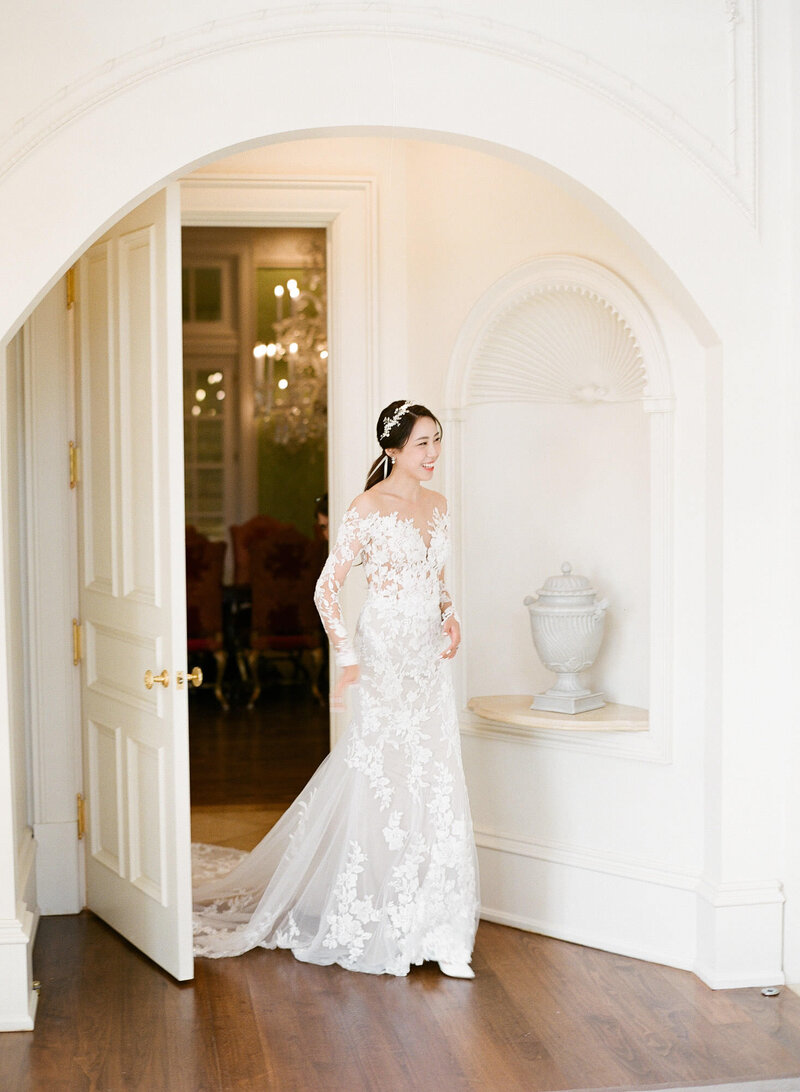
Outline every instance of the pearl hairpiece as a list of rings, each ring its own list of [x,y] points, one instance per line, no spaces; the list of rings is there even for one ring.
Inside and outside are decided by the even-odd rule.
[[[382,440],[386,439],[397,425],[413,403],[410,401],[406,401],[395,411],[394,415],[386,420],[380,439]]]

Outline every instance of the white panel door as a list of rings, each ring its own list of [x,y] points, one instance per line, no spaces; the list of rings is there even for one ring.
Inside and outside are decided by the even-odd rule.
[[[192,978],[188,714],[186,684],[176,687],[176,673],[186,666],[179,201],[177,187],[168,187],[130,213],[84,255],[79,263],[77,291],[79,353],[81,609],[84,632],[82,700],[85,793],[87,804],[86,868],[88,907],[179,980]],[[145,671],[168,673],[168,686],[145,687]]]

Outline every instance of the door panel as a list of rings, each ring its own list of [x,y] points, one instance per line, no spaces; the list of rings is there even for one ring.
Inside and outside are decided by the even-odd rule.
[[[186,662],[180,280],[180,227],[177,189],[169,188],[151,198],[118,224],[81,259],[78,272],[79,388],[81,462],[81,608],[85,637],[82,689],[87,805],[87,906],[178,979],[192,977],[188,727],[187,690],[176,688],[176,674]],[[144,673],[168,671],[169,685],[145,689]]]

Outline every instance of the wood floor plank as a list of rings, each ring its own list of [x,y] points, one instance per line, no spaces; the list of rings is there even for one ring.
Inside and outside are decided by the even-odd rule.
[[[617,1053],[608,1049],[607,1036],[587,1017],[596,1012],[614,1013],[611,1005],[605,1005],[588,990],[585,975],[572,950],[575,946],[500,926],[494,926],[494,942],[503,955],[506,966],[502,976],[512,997],[530,1010],[539,1031],[552,1056],[557,1057],[564,1076],[563,1088],[583,1087],[593,1078],[599,1087],[619,1085],[630,1079],[629,1068],[621,1063]]]
[[[412,967],[407,977],[377,976],[370,992],[370,1008],[362,1013],[362,1046],[358,1052],[362,1066],[370,1076],[373,1088],[380,1089],[384,1071],[380,1057],[369,1050],[367,1036],[373,1023],[377,1023],[381,1033],[382,1053],[390,1055],[392,1067],[398,1074],[403,1073],[406,1084],[397,1087],[419,1088],[428,1083],[431,1088],[468,1089],[470,1085],[464,1064],[450,1037],[442,1035],[437,1023],[431,1019],[429,1005],[431,994],[440,993],[448,997],[453,1021],[461,1019],[457,1008],[470,984],[444,978],[436,966],[427,964],[420,967]],[[451,986],[462,986],[459,992],[452,991]]]
[[[535,1014],[516,1004],[500,973],[488,957],[489,944],[484,941],[492,929],[483,925],[479,929],[473,964],[477,979],[470,982],[437,980],[432,969],[431,987],[426,999],[436,1018],[438,1036],[454,1042],[461,1068],[467,1076],[470,1088],[481,1089],[495,1087],[530,1091],[568,1087],[563,1072],[543,1043]],[[512,1020],[505,1017],[509,1009],[513,1014]]]
[[[667,989],[683,998],[695,1012],[702,1013],[705,1020],[714,1024],[738,1023],[741,1019],[741,1012],[734,1000],[739,990],[712,990],[694,975],[678,969],[659,964],[652,980],[659,983],[659,990]]]
[[[214,1039],[219,1074],[224,1088],[245,1090],[258,1087],[270,1088],[275,1078],[269,1059],[262,1049],[257,1018],[244,965],[237,967],[232,960],[204,960],[198,968],[198,977],[202,978],[208,1012],[208,1021],[204,1031]]]
[[[648,1014],[651,1026],[656,1024],[656,1034],[663,1044],[660,1049],[675,1081],[698,1080],[735,1080],[741,1078],[744,1059],[741,1050],[730,1052],[730,1035],[748,1034],[747,1022],[743,1025],[741,1012],[729,998],[722,997],[684,972],[673,973],[671,968],[625,960],[602,952],[606,966],[597,974],[603,982],[608,980],[610,968],[623,987],[619,995],[619,1008],[633,1018],[638,1011]],[[691,991],[684,991],[678,987],[689,978],[693,979]]]
[[[365,982],[353,983],[352,978],[361,977],[336,967],[339,1008],[342,1018],[341,1027],[362,1075],[362,1088],[377,1091],[382,1088],[414,1088],[413,1074],[418,1057],[416,1049],[409,1051],[405,1045],[398,1042],[393,1028],[388,1027],[381,1001],[381,991],[389,987],[396,1000],[413,986],[408,979],[390,981],[384,976],[364,976]],[[408,1029],[408,1041],[416,1044],[418,1027],[413,1023]],[[336,1080],[333,1087],[344,1092],[346,1085]],[[403,1022],[395,1011],[398,1027]]]
[[[539,939],[532,934],[517,935],[515,931],[482,923],[478,931],[479,943],[475,961],[476,971],[493,973],[503,985],[508,997],[517,1007],[551,1057],[564,1059],[574,1041],[570,1033],[569,1019],[556,992],[548,989],[544,964],[540,957]],[[566,1081],[566,1073],[560,1078]]]
[[[184,983],[174,988],[172,983],[168,983],[164,1016],[164,1026],[167,1032],[165,1050],[167,1058],[166,1069],[170,1088],[180,1088],[182,1081],[199,1092],[213,1092],[224,1087],[219,1069],[216,1043],[212,1036],[207,1034],[208,1022],[204,994],[197,981],[190,983]]]
[[[356,1088],[366,1087],[365,1078],[349,1034],[345,972],[337,968],[322,968],[298,963],[287,951],[259,951],[250,962],[247,971],[263,1049],[268,1054],[277,1073],[294,1072],[299,1086],[313,1092],[343,1087]]]
[[[608,1001],[613,1001],[629,1037],[641,1044],[649,1059],[655,1060],[655,1072],[646,1075],[652,1080],[681,1082],[686,1076],[686,1054],[690,1052],[695,1069],[704,1060],[711,1063],[711,1056],[705,1047],[709,1030],[708,1022],[694,1019],[681,995],[654,974],[655,966],[639,961],[626,959],[603,951],[583,950],[585,973],[597,991],[605,992]],[[695,1033],[693,1026],[696,1022],[702,1025]],[[636,1079],[645,1079],[640,1071]]]
[[[254,710],[234,709],[223,713],[210,693],[191,694],[190,710],[190,771],[192,804],[209,806],[224,804],[279,804],[285,807],[298,795],[329,750],[329,711],[302,688],[288,688],[263,696]]]

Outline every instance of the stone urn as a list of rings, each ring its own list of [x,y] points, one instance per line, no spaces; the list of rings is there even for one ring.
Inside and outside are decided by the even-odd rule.
[[[573,574],[570,563],[563,563],[561,575],[550,577],[534,596],[527,596],[523,603],[528,607],[534,646],[543,665],[558,676],[554,686],[544,693],[534,696],[531,709],[573,714],[600,708],[605,704],[603,692],[593,692],[582,685],[580,673],[593,665],[598,654],[603,637],[607,600],[597,600],[597,594],[586,577]]]

